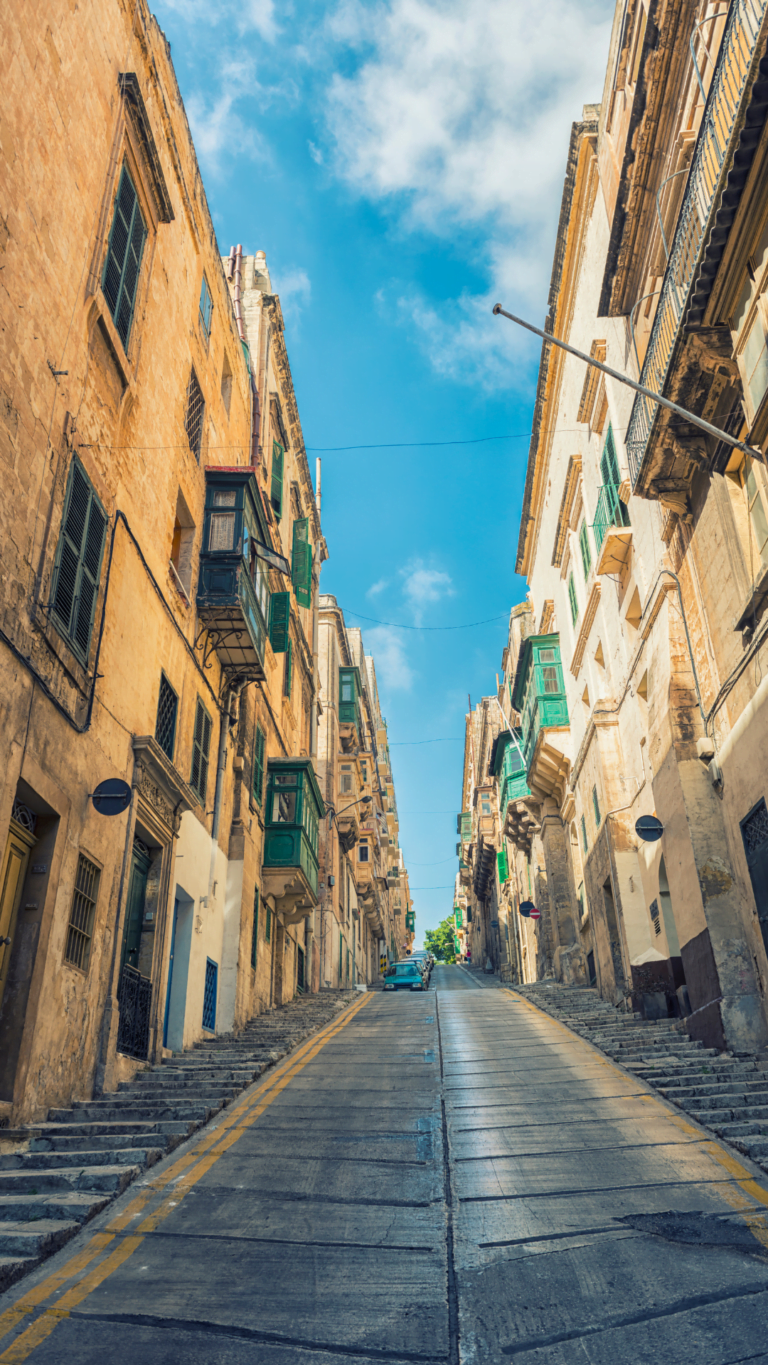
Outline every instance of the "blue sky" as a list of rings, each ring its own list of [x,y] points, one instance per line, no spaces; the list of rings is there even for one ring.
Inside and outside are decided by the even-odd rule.
[[[586,103],[600,100],[613,5],[604,0],[361,0],[274,5],[271,0],[161,0],[154,9],[166,34],[189,115],[221,251],[240,241],[246,253],[264,250],[283,307],[291,366],[310,460],[318,448],[412,442],[408,447],[323,453],[323,525],[330,552],[320,587],[335,594],[374,655],[391,744],[402,842],[414,894],[419,936],[451,911],[466,699],[493,692],[506,632],[505,618],[468,630],[427,630],[505,616],[526,590],[513,568],[539,349],[490,309],[497,300],[539,323],[543,320],[570,126]],[[516,438],[426,447],[421,442],[470,442],[503,435]]]

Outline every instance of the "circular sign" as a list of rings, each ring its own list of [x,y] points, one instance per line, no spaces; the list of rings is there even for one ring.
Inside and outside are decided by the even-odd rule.
[[[107,779],[99,784],[92,795],[92,799],[95,810],[104,816],[114,816],[123,813],[130,805],[132,793],[130,785],[122,779]]]
[[[640,839],[646,842],[654,842],[661,838],[663,831],[663,826],[661,822],[657,817],[650,815],[640,816],[635,825],[635,832]]]
[[[519,907],[519,913],[523,916],[537,921],[540,917],[541,911],[536,907],[532,901],[523,901]]]

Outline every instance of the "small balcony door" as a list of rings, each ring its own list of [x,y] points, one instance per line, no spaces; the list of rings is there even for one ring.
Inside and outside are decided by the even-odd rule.
[[[0,871],[0,1008],[2,1003],[10,962],[20,903],[30,852],[36,841],[33,835],[27,831],[15,820],[11,819]]]

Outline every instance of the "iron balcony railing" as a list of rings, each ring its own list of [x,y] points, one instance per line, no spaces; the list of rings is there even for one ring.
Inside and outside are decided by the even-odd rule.
[[[607,532],[613,526],[624,527],[629,526],[629,515],[626,507],[619,497],[618,489],[613,483],[600,486],[594,520],[592,524],[597,552],[599,556]]]
[[[717,205],[724,164],[734,137],[738,135],[737,121],[755,52],[758,35],[765,16],[768,0],[732,0],[731,6],[685,192],[662,287],[659,302],[640,377],[642,385],[662,393],[697,267]],[[636,395],[625,440],[632,484],[636,487],[658,406],[644,395]]]

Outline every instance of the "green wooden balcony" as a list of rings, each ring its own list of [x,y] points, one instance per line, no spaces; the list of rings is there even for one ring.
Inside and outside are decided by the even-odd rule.
[[[600,487],[594,520],[592,524],[596,547],[599,555],[609,529],[613,527],[627,528],[630,524],[628,509],[619,497],[618,488],[612,484],[605,484]]]
[[[275,896],[276,902],[290,902],[284,921],[290,923],[308,913],[318,901],[319,822],[326,812],[310,759],[270,759],[268,765],[268,775],[262,879],[264,892]]]

